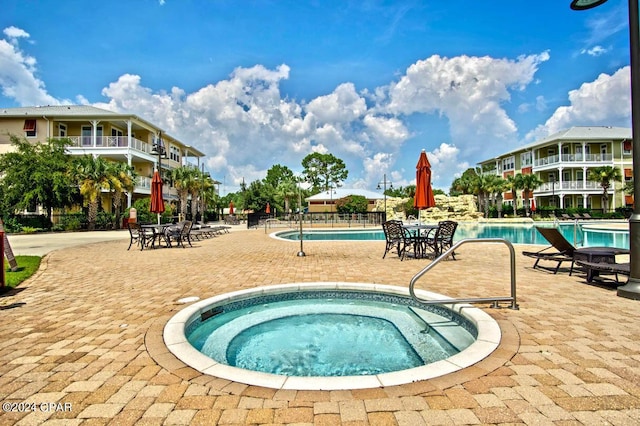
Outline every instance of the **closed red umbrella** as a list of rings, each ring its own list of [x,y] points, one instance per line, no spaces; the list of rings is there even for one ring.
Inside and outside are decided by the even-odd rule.
[[[229,215],[233,215],[234,213],[234,204],[232,200],[229,204]]]
[[[423,149],[420,155],[416,168],[416,191],[414,199],[414,207],[419,210],[429,208],[435,206],[435,200],[431,184],[431,167],[424,149]]]
[[[267,203],[266,206],[265,210],[266,214],[270,214],[271,213],[270,204],[271,203]]]
[[[150,212],[158,214],[158,223],[160,223],[160,214],[165,211],[163,196],[163,184],[162,180],[158,171],[155,171],[151,182],[151,193]]]

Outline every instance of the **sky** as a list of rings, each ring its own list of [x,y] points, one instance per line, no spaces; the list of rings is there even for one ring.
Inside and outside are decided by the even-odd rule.
[[[454,178],[477,163],[572,126],[630,126],[629,42],[627,1],[613,0],[588,11],[572,11],[567,0],[512,1],[426,0],[401,1],[297,0],[246,1],[238,0],[4,0],[0,20],[0,108],[83,103],[117,112],[136,114],[206,154],[205,168],[221,183],[221,194],[237,191],[240,183],[263,179],[271,166],[281,164],[300,174],[302,158],[313,152],[330,153],[344,161],[350,174],[342,186],[374,190],[384,180],[395,187],[415,184],[415,169],[421,149],[425,149],[432,167],[434,187],[448,191]]]

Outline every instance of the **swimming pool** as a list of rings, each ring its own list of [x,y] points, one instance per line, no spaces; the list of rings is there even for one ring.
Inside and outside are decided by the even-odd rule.
[[[474,364],[490,354],[500,342],[500,331],[496,322],[481,310],[465,304],[423,306],[411,299],[406,288],[390,286],[356,283],[310,283],[273,286],[226,294],[194,304],[174,316],[165,327],[164,338],[169,350],[185,363],[204,373],[243,383],[282,389],[352,389],[394,385],[440,376]],[[447,297],[423,291],[421,296],[430,299]]]
[[[535,226],[543,226],[552,227],[554,223],[498,224],[472,223],[459,223],[453,240],[457,241],[468,238],[503,238],[514,244],[549,244],[542,235],[536,231]],[[584,246],[588,247],[599,246],[629,248],[629,235],[628,230],[588,229],[589,227],[571,224],[559,224],[558,228],[568,241],[578,247]],[[304,229],[303,234],[303,241],[337,241],[352,240],[356,241],[379,240],[385,239],[382,229],[378,228],[362,229],[351,228],[347,229]],[[272,233],[272,237],[290,241],[299,241],[299,230],[289,230]]]

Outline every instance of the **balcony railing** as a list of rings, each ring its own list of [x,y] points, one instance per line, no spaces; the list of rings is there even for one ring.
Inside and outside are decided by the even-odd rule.
[[[124,148],[128,147],[128,136],[106,136],[96,137],[96,144],[94,145],[92,136],[68,136],[66,137],[72,141],[71,147],[80,148]],[[151,144],[131,137],[131,148],[146,153],[150,153],[152,148]]]
[[[613,163],[613,154],[599,154],[570,154],[554,155],[537,159],[534,160],[534,166],[537,167],[562,163]]]
[[[559,193],[563,191],[584,190],[601,190],[601,186],[598,182],[590,181],[583,182],[582,179],[578,181],[567,181],[551,183],[551,182],[544,183],[535,189],[536,193],[543,192],[555,192]]]
[[[136,185],[135,183],[136,188],[152,189],[151,188],[151,178],[142,176],[138,176],[136,180]]]

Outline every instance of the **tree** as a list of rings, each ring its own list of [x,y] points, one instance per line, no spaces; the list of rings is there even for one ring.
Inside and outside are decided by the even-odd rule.
[[[75,173],[74,174],[79,187],[80,194],[83,196],[84,203],[88,208],[88,216],[87,218],[89,230],[95,229],[96,220],[101,200],[102,190],[109,190],[109,185],[110,175],[108,161],[101,157],[94,157],[91,155],[85,155],[76,159]]]
[[[292,176],[291,179],[281,181],[275,190],[275,196],[280,199],[284,201],[284,211],[287,216],[290,212],[290,200],[294,199],[298,194],[298,189],[296,184],[295,177]]]
[[[336,200],[336,208],[337,212],[342,213],[367,213],[368,201],[365,196],[353,195],[349,195],[349,196]]]
[[[598,182],[603,189],[603,193],[602,197],[603,201],[603,209],[605,213],[609,211],[609,201],[608,190],[610,187],[612,182],[616,181],[621,182],[622,176],[619,168],[608,166],[600,166],[590,170],[588,176],[588,180]]]
[[[339,186],[347,178],[348,174],[345,164],[342,160],[329,153],[325,154],[315,152],[308,155],[302,160],[303,172],[306,181],[312,185],[314,193],[322,190],[327,191],[333,182]]]
[[[286,166],[284,166],[277,164],[268,169],[266,177],[262,180],[264,184],[269,186],[274,189],[284,182],[288,182],[293,181],[294,177],[293,171]]]
[[[196,176],[198,172],[198,169],[194,167],[187,167],[183,166],[175,169],[171,170],[171,177],[174,186],[177,192],[180,203],[180,212],[184,218],[186,217],[188,196],[190,192],[193,188],[196,181],[197,181]]]
[[[516,174],[507,176],[506,183],[507,181],[507,189],[511,192],[513,201],[514,213],[517,209],[517,191],[523,189],[522,182],[522,176],[521,172]]]
[[[18,210],[24,210],[35,205],[41,205],[45,211],[50,225],[53,209],[68,207],[72,205],[78,193],[78,189],[71,174],[72,164],[71,156],[66,153],[66,146],[71,144],[70,139],[48,139],[46,143],[32,144],[25,139],[12,135],[10,139],[15,151],[6,153],[0,156],[0,190],[4,213],[13,213]]]
[[[521,181],[523,192],[525,212],[526,217],[530,215],[530,197],[533,190],[540,186],[543,182],[537,175],[533,174],[522,174]]]
[[[123,197],[125,193],[133,190],[135,185],[135,180],[137,176],[134,168],[123,162],[109,162],[107,171],[108,175],[108,185],[112,195],[113,205],[117,219],[120,218],[122,201]]]

